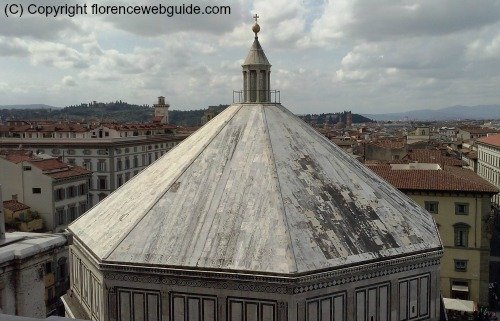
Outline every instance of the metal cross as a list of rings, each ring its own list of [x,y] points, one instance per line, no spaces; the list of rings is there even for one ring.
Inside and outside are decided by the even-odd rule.
[[[252,17],[254,18],[256,23],[258,22],[258,20],[259,16],[256,14]]]

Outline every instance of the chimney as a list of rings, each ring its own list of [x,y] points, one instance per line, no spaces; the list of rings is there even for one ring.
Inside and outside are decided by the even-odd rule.
[[[0,243],[2,243],[5,238],[5,217],[3,203],[1,188],[1,184],[0,186]]]
[[[13,194],[12,196],[12,200],[18,201],[18,195],[17,194]]]

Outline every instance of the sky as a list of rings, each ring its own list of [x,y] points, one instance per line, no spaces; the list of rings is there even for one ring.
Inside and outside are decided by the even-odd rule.
[[[164,4],[173,5],[191,2],[195,5],[231,5],[231,15],[182,15],[173,17],[146,15],[129,16],[93,15],[57,18],[26,14],[21,18],[0,16],[0,105],[41,103],[60,107],[94,101],[106,102],[120,100],[136,104],[153,104],[160,95],[167,97],[172,109],[188,110],[232,102],[232,91],[242,89],[241,66],[253,41],[252,15],[258,12],[261,29],[259,39],[272,66],[271,87],[280,91],[282,105],[297,113],[323,113],[350,110],[356,113],[383,113],[463,105],[500,104],[500,0],[271,0],[119,0],[22,0],[23,4],[53,5],[64,4]]]

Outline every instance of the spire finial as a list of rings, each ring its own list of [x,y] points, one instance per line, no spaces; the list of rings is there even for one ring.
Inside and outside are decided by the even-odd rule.
[[[258,23],[258,18],[259,18],[258,14],[254,14],[253,18],[255,19],[255,23],[252,28],[252,30],[255,34],[255,38],[259,37],[257,35],[260,30],[260,27]]]

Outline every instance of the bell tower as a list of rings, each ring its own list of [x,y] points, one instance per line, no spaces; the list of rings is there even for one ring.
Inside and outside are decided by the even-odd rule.
[[[270,73],[271,66],[258,40],[258,35],[260,28],[258,21],[259,16],[256,14],[254,15],[255,23],[252,28],[255,35],[254,41],[250,50],[242,66],[243,70],[243,98],[245,103],[251,103],[270,102]]]
[[[153,121],[157,123],[166,124],[170,123],[169,122],[169,109],[170,105],[165,101],[165,97],[161,96],[159,97],[158,98],[158,103],[154,105],[154,110],[155,116]]]

